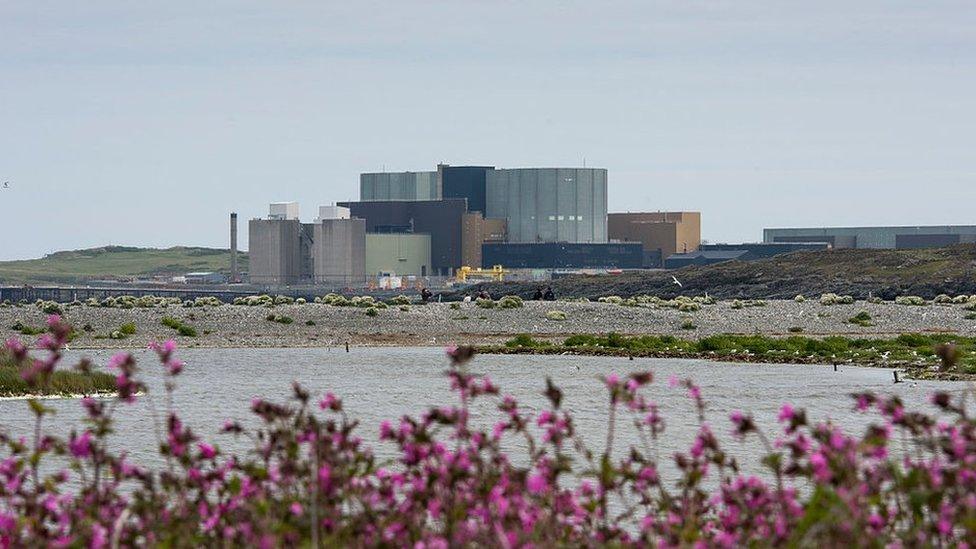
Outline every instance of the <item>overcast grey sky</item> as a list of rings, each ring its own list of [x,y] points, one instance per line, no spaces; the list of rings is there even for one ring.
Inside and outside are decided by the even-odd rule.
[[[244,2],[60,2],[0,0],[0,181],[10,180],[11,189],[0,189],[0,259],[36,257],[57,250],[113,244],[149,246],[192,245],[227,246],[227,213],[240,211],[244,236],[247,219],[265,214],[268,201],[300,200],[303,218],[313,218],[318,204],[357,198],[360,171],[432,169],[437,162],[491,164],[504,167],[586,165],[608,167],[610,210],[691,209],[703,212],[703,236],[712,241],[756,241],[765,226],[976,223],[976,1],[671,2]]]

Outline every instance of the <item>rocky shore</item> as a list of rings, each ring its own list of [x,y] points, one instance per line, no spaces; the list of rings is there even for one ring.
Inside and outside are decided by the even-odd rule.
[[[648,334],[673,335],[691,340],[720,333],[742,334],[869,337],[893,337],[903,333],[952,333],[969,336],[976,335],[976,316],[962,305],[905,306],[887,302],[879,304],[860,301],[850,304],[824,306],[813,299],[800,303],[790,300],[769,300],[765,306],[733,307],[731,301],[721,301],[692,312],[647,304],[635,307],[595,302],[527,302],[520,309],[482,308],[473,303],[390,306],[369,316],[366,309],[310,303],[255,307],[229,305],[198,307],[177,306],[127,309],[79,306],[65,308],[64,316],[78,331],[71,348],[129,348],[146,346],[150,341],[175,338],[183,347],[318,347],[350,345],[392,345],[499,344],[520,333],[555,340],[569,335],[614,332],[626,335]],[[47,315],[34,305],[0,308],[0,337],[16,336],[32,341],[31,330],[42,328]],[[164,316],[172,318],[196,331],[196,336],[180,335],[176,329],[162,325]],[[863,311],[871,319],[856,324],[848,321]],[[128,323],[134,324],[134,334],[119,334],[120,327]],[[565,313],[565,320],[553,320],[555,310]]]

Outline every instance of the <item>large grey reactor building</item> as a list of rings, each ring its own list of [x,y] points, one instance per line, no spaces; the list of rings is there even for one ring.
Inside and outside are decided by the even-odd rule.
[[[337,285],[357,285],[366,282],[365,259],[366,220],[350,218],[348,209],[332,206],[320,207],[319,218],[313,223],[302,223],[298,217],[298,203],[271,203],[268,219],[251,219],[249,225],[250,283],[262,285],[293,285],[314,283]]]

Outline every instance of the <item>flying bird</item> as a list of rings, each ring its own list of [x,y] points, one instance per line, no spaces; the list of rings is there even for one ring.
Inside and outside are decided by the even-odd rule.
[[[673,283],[680,287],[683,287],[682,283],[674,276],[672,274],[672,277]]]
[[[10,188],[9,185],[9,181],[5,181],[3,184],[3,188]]]

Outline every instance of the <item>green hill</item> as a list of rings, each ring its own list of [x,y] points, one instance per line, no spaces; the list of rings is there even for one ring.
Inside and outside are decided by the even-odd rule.
[[[56,252],[39,259],[0,262],[0,284],[73,284],[95,279],[111,279],[126,280],[149,277],[154,275],[173,276],[193,271],[211,271],[229,273],[230,250],[195,247],[177,247],[161,249],[113,246],[88,249]],[[247,271],[247,253],[238,253],[240,271]]]

